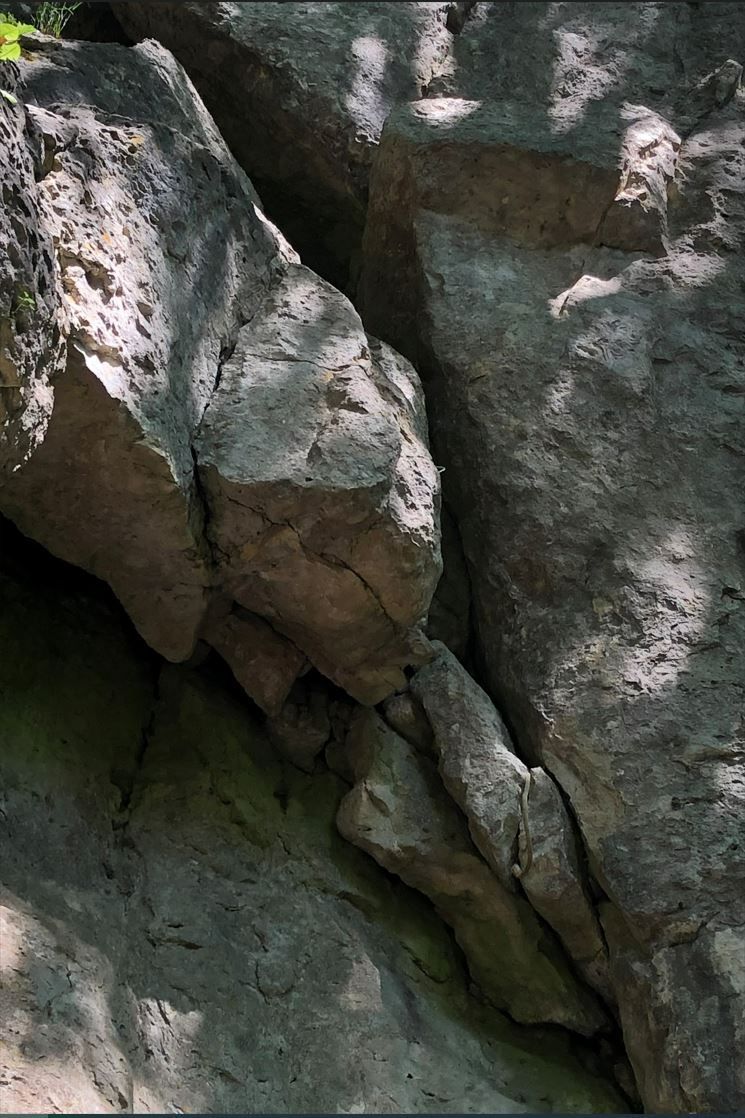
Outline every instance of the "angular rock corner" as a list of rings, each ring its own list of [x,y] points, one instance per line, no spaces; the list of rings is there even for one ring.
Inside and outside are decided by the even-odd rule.
[[[7,653],[0,666],[3,969],[8,968],[2,1070],[13,1109],[258,1112],[732,1112],[745,1108],[742,705],[744,615],[742,252],[745,216],[745,28],[735,3],[526,3],[144,4],[126,0],[80,19],[79,33],[120,43],[27,37],[20,63],[2,62],[0,277],[0,619]]]

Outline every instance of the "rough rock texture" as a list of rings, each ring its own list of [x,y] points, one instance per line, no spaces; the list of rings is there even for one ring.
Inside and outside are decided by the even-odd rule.
[[[366,338],[357,313],[341,294],[300,265],[292,264],[240,336],[207,409],[195,444],[203,486],[210,512],[209,535],[219,559],[223,588],[242,606],[266,618],[308,656],[314,665],[362,702],[377,702],[406,681],[401,669],[418,658],[417,646],[410,638],[411,623],[424,618],[439,576],[438,475],[427,451],[427,433],[421,389],[410,365],[386,346]]]
[[[474,842],[502,884],[509,889],[514,888],[513,869],[520,818],[520,799],[528,773],[525,765],[516,755],[507,729],[490,699],[445,646],[435,645],[437,657],[413,676],[411,687],[414,695],[420,700],[432,728],[439,770],[446,788],[465,815]]]
[[[0,697],[2,865],[0,869],[2,1082],[3,1109],[12,1112],[425,1112],[610,1112],[623,1108],[613,1089],[583,1069],[565,1041],[521,1029],[469,999],[457,956],[441,925],[425,905],[337,836],[333,824],[341,785],[331,774],[312,779],[281,767],[239,693],[205,671],[169,666],[162,674],[122,617],[88,581],[77,587],[48,563],[38,566],[24,553],[11,574],[6,535],[2,536]]]
[[[373,711],[355,715],[346,744],[355,783],[338,810],[337,824],[342,835],[375,858],[380,864],[429,897],[444,920],[451,925],[468,962],[472,977],[489,1001],[523,1023],[552,1022],[589,1035],[607,1022],[601,1009],[589,993],[575,981],[559,951],[525,899],[510,892],[491,871],[473,845],[463,819],[441,783],[435,765],[391,729]]]
[[[524,792],[524,803],[518,839],[520,855],[518,867],[520,883],[534,908],[558,935],[585,980],[600,993],[607,1002],[615,1001],[608,972],[608,955],[600,924],[588,893],[581,864],[576,832],[556,784],[543,768],[530,768],[530,777]]]
[[[116,46],[66,44],[33,39],[34,57],[23,65],[23,97],[29,104],[29,134],[41,133],[44,163],[35,193],[41,231],[55,238],[61,293],[69,320],[66,331],[67,367],[55,378],[53,410],[42,442],[22,468],[0,480],[0,503],[22,529],[58,555],[109,582],[149,644],[172,660],[190,655],[206,607],[210,560],[202,533],[203,512],[195,486],[191,439],[213,389],[221,354],[241,314],[248,315],[265,290],[279,261],[276,245],[254,214],[255,192],[231,160],[215,128],[182,71],[165,49],[151,43],[129,51]]]
[[[592,873],[609,900],[603,919],[625,1036],[646,1105],[653,1110],[738,1110],[745,1105],[742,1053],[745,991],[743,752],[743,455],[742,235],[745,230],[744,106],[727,53],[745,55],[742,25],[730,5],[649,5],[639,26],[620,5],[553,5],[483,6],[495,38],[472,41],[483,62],[478,85],[453,87],[459,97],[416,103],[389,118],[373,177],[362,288],[365,322],[421,362],[448,501],[458,518],[474,594],[475,623],[487,682],[519,734],[520,752],[554,776],[578,821]],[[498,64],[488,64],[499,34],[510,22],[534,32],[530,58],[560,57],[545,69],[545,99],[528,93],[534,71],[519,77],[520,56],[499,41]],[[638,173],[663,208],[654,239],[639,242],[639,210],[628,197],[629,175]],[[596,83],[615,57],[612,98]],[[563,65],[585,20],[576,66]],[[584,78],[591,34],[598,67]],[[647,152],[636,141],[648,125],[654,148]],[[394,298],[382,277],[400,276]],[[466,49],[468,23],[457,45]]]
[[[414,696],[411,691],[407,690],[389,697],[381,706],[381,713],[389,726],[408,742],[424,753],[433,755],[433,735],[431,725],[421,704]]]
[[[228,151],[185,75],[169,53],[152,41],[132,48],[28,38],[30,56],[23,66],[27,142],[19,139],[25,109],[2,104],[20,158],[8,188],[10,261],[19,260],[4,330],[4,374],[24,377],[23,387],[10,389],[2,443],[0,505],[28,535],[109,583],[150,645],[172,661],[189,659],[199,635],[215,643],[257,702],[276,713],[306,658],[363,702],[376,702],[405,682],[401,669],[420,658],[419,627],[440,574],[438,525],[439,479],[428,453],[423,400],[416,376],[405,361],[365,334],[358,316],[342,295],[297,263],[297,256],[257,208],[255,191]],[[66,364],[55,368],[59,302],[65,311]],[[18,299],[21,284],[30,285],[33,313]],[[27,151],[36,154],[36,184]]]
[[[456,522],[444,504],[441,509],[441,546],[443,561],[443,573],[437,587],[430,608],[426,631],[429,639],[441,641],[462,661],[466,661],[470,651],[471,633],[471,597],[469,576]]]
[[[385,120],[392,106],[421,96],[451,48],[451,33],[446,29],[449,3],[185,3],[116,3],[115,14],[128,32],[137,37],[153,36],[169,47],[188,70],[232,150],[258,187],[271,212],[307,262],[342,287],[363,228],[370,163]]]
[[[61,311],[54,252],[50,233],[41,227],[38,201],[35,190],[35,169],[34,153],[26,135],[23,108],[0,97],[0,139],[4,156],[0,168],[0,182],[3,204],[0,213],[0,421],[4,436],[0,444],[0,471],[14,470],[22,464],[44,438],[52,407],[53,391],[51,386],[62,360],[60,321]],[[7,60],[3,64],[1,88],[18,101],[18,67]]]
[[[466,817],[473,841],[506,890],[516,891],[518,880],[535,910],[556,933],[581,974],[609,1003],[613,1001],[608,978],[608,959],[598,919],[589,899],[577,852],[577,837],[561,796],[550,776],[540,767],[529,769],[517,758],[508,730],[490,700],[446,647],[436,645],[437,657],[413,676],[410,689],[420,702],[431,727],[434,751],[443,783]]]
[[[265,621],[234,602],[228,616],[208,618],[203,629],[204,636],[229,665],[236,679],[255,702],[269,715],[278,715],[298,676],[307,664],[305,656],[289,641],[278,633]]]
[[[310,679],[297,680],[281,710],[273,717],[267,720],[266,729],[269,739],[279,754],[303,771],[312,773],[316,766],[316,759],[332,738],[331,698],[321,681]]]

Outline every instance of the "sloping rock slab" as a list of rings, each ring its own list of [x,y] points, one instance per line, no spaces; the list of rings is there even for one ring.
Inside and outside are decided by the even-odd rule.
[[[512,1017],[525,1023],[552,1022],[590,1036],[607,1022],[600,1006],[574,978],[557,947],[525,899],[506,889],[474,848],[463,819],[441,783],[435,765],[371,712],[361,712],[353,719],[346,745],[355,783],[338,810],[337,824],[342,835],[431,899],[440,915],[450,924],[465,955],[474,980],[492,1004],[508,1010]]]

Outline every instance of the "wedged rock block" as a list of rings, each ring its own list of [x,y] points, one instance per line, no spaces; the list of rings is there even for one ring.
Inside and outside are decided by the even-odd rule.
[[[24,531],[58,555],[109,582],[149,645],[172,661],[187,660],[202,637],[219,649],[259,705],[276,714],[306,659],[363,702],[376,702],[404,684],[403,667],[422,658],[419,631],[439,576],[439,479],[428,452],[423,398],[414,370],[386,346],[366,336],[357,314],[343,296],[298,263],[296,255],[259,209],[253,186],[236,164],[185,74],[167,50],[151,41],[129,49],[114,45],[66,43],[31,36],[18,106],[2,103],[11,137],[6,204],[9,314],[3,319],[2,374],[21,378],[5,392],[0,506]]]
[[[573,976],[561,951],[524,897],[504,887],[473,845],[464,820],[442,783],[434,763],[387,726],[374,711],[364,711],[354,717],[345,746],[355,783],[338,808],[337,826],[344,837],[371,855],[382,866],[431,899],[441,917],[452,926],[473,978],[491,1004],[508,1011],[514,1019],[524,1023],[552,1022],[589,1036],[608,1023],[600,1004]]]
[[[519,752],[553,776],[578,822],[597,896],[604,893],[610,909],[603,915],[615,995],[644,1100],[649,1109],[738,1110],[745,1104],[742,1060],[745,836],[742,766],[745,522],[742,504],[745,432],[742,315],[745,167],[742,93],[710,98],[675,155],[661,242],[640,253],[633,222],[610,244],[585,234],[566,199],[595,220],[601,186],[612,211],[626,189],[599,108],[576,130],[516,129],[513,155],[502,164],[505,136],[503,105],[447,100],[415,104],[394,114],[386,126],[373,177],[362,286],[365,323],[421,362],[437,460],[445,466],[446,499],[457,518],[471,579],[475,627],[488,685],[517,734]],[[635,122],[659,129],[658,174],[668,176],[673,140],[642,105]],[[531,180],[533,205],[512,206],[512,186],[518,164]],[[628,159],[643,158],[634,121],[627,121]],[[714,95],[732,66],[700,85]],[[553,161],[555,174],[533,175],[538,159]],[[394,298],[382,277],[404,273]],[[551,152],[535,143],[535,134],[549,136]]]

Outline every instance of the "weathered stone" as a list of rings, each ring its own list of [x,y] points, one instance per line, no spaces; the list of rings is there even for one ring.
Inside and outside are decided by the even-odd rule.
[[[255,193],[229,154],[180,66],[154,42],[129,50],[116,46],[74,44],[34,38],[32,60],[22,63],[23,97],[29,104],[30,133],[43,139],[43,176],[35,187],[39,202],[38,237],[54,237],[59,274],[53,291],[65,297],[67,366],[55,377],[53,403],[43,436],[20,468],[5,472],[0,482],[1,506],[23,530],[56,554],[108,581],[148,643],[170,659],[185,659],[194,647],[210,583],[209,556],[202,540],[202,510],[195,487],[190,439],[212,392],[223,348],[270,281],[278,256],[276,245],[254,212]]]
[[[314,772],[316,759],[330,741],[332,734],[332,727],[329,710],[330,700],[328,691],[318,683],[302,679],[296,683],[281,710],[273,717],[267,720],[266,731],[271,742],[282,756],[303,771],[310,773]]]
[[[516,889],[513,872],[521,814],[521,795],[528,773],[527,767],[515,754],[508,730],[490,699],[447,648],[436,644],[437,657],[413,676],[410,687],[422,704],[434,734],[434,748],[439,760],[439,771],[446,788],[465,815],[474,842],[505,888]]]
[[[444,504],[441,509],[441,545],[443,560],[443,571],[431,604],[427,622],[426,634],[432,641],[441,641],[463,662],[468,654],[471,635],[470,582],[456,523]]]
[[[394,104],[421,96],[450,48],[452,36],[446,27],[448,3],[282,3],[221,4],[191,3],[117,3],[116,14],[126,29],[135,36],[154,36],[170,48],[187,69],[239,161],[254,180],[271,213],[301,252],[304,261],[344,288],[364,223],[369,167],[385,119]]]
[[[594,129],[610,108],[619,112],[625,103],[643,105],[663,115],[676,130],[687,129],[701,111],[713,107],[731,91],[732,70],[704,90],[707,75],[725,61],[727,51],[739,59],[745,51],[745,33],[733,2],[703,4],[680,2],[595,3],[591,0],[563,6],[532,1],[507,6],[499,2],[480,2],[471,6],[462,28],[429,87],[428,96],[490,101],[518,100],[538,117],[547,118],[555,132],[568,135],[586,125]]]
[[[25,129],[25,112],[19,100],[17,65],[6,60],[2,69],[2,88],[16,103],[0,97],[0,140],[4,157],[0,165],[0,187],[3,195],[0,222],[0,473],[18,470],[44,438],[53,406],[53,382],[62,362],[61,309],[57,283],[57,270],[51,234],[42,221],[43,201],[35,181],[43,156],[38,142],[30,142]]]
[[[465,823],[443,787],[434,764],[387,726],[375,712],[360,712],[353,720],[347,745],[356,783],[342,801],[336,820],[341,834],[376,859],[382,866],[431,899],[440,915],[452,926],[475,981],[492,1004],[506,1009],[514,1019],[527,1023],[548,1022],[560,1024],[586,1035],[593,1033],[606,1022],[601,1008],[575,980],[556,946],[525,899],[506,890],[473,847]]]
[[[406,683],[402,668],[419,657],[410,631],[425,615],[440,572],[438,524],[439,479],[428,452],[421,392],[411,366],[385,346],[367,339],[355,310],[343,296],[300,265],[292,265],[238,339],[200,428],[196,444],[202,484],[211,511],[210,536],[220,557],[222,583],[237,603],[266,618],[306,654],[314,666],[362,702],[375,703]]]
[[[615,1113],[624,1106],[610,1085],[586,1073],[572,1048],[560,1038],[538,1039],[469,999],[460,963],[445,930],[417,895],[394,883],[335,833],[334,816],[341,788],[333,776],[284,778],[249,707],[207,674],[170,666],[160,678],[157,702],[152,660],[117,609],[102,603],[100,588],[76,588],[49,563],[37,567],[22,555],[18,575],[0,574],[0,740],[0,840],[3,854],[0,869],[0,1069],[3,1109],[12,1112],[105,1112],[326,1113],[463,1111]],[[0,555],[6,568],[10,549],[4,535]]]
[[[438,526],[439,478],[429,456],[422,392],[412,367],[364,332],[358,316],[343,296],[298,264],[297,255],[257,207],[253,188],[230,154],[182,70],[167,51],[153,42],[133,47],[66,43],[35,36],[23,72],[29,119],[25,148],[20,139],[22,115],[12,118],[16,147],[37,153],[38,184],[27,153],[10,175],[25,176],[30,202],[10,186],[9,259],[34,266],[24,282],[41,293],[35,314],[8,312],[4,349],[24,384],[4,394],[12,405],[0,452],[0,505],[29,536],[109,583],[150,645],[171,660],[188,660],[198,638],[211,636],[251,695],[268,710],[278,712],[304,656],[363,702],[376,702],[406,682],[402,668],[423,658],[420,631],[441,569]],[[59,303],[64,304],[66,365],[55,371]],[[53,236],[59,265],[50,257]]]
[[[579,861],[577,836],[556,784],[541,767],[530,768],[530,778],[521,800],[522,807],[519,837],[520,857],[518,867],[520,883],[533,907],[557,934],[585,980],[608,1002],[614,1002],[608,971],[607,950],[597,916],[588,895]]]
[[[636,965],[634,988],[611,969],[629,1050],[648,1109],[736,1110],[745,1104],[737,1074],[743,994],[736,969],[727,973],[716,943],[743,947],[742,652],[743,490],[742,251],[745,217],[742,94],[736,92],[684,138],[668,192],[666,254],[654,260],[635,252],[633,220],[611,250],[591,233],[599,202],[619,197],[608,152],[614,113],[598,101],[576,127],[551,133],[542,107],[524,104],[508,139],[498,104],[452,101],[416,104],[389,119],[376,165],[366,240],[369,270],[363,281],[365,322],[422,362],[437,461],[445,466],[446,499],[456,514],[472,581],[475,622],[487,683],[520,735],[520,750],[557,780],[579,824],[592,874],[618,912],[606,925],[611,956],[658,960]],[[660,962],[686,956],[676,946],[697,938],[690,968]],[[401,275],[394,299],[382,276]],[[529,168],[556,167],[538,178]]]
[[[269,715],[279,714],[298,676],[307,665],[306,657],[289,641],[280,635],[265,621],[234,603],[227,617],[207,621],[203,632],[210,644],[228,664],[237,680],[252,699]]]
[[[388,725],[408,742],[421,751],[429,754],[433,754],[433,733],[428,719],[421,704],[409,690],[389,697],[382,705],[382,713]]]
[[[598,921],[587,896],[579,867],[574,830],[558,790],[548,774],[538,766],[529,770],[515,755],[509,733],[491,701],[446,647],[438,647],[438,658],[415,674],[410,686],[423,705],[434,734],[434,748],[444,784],[467,818],[473,840],[506,889],[514,889],[516,876],[534,908],[557,934],[582,975],[608,1001],[612,1001],[607,970],[607,955]]]

